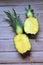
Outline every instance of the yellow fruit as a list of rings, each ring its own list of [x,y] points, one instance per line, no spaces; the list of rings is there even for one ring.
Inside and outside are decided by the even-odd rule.
[[[28,34],[36,34],[38,31],[38,22],[37,18],[33,17],[29,17],[28,19],[27,17],[24,23],[24,31]]]
[[[20,35],[16,35],[14,38],[14,42],[16,43],[14,43],[18,52],[22,54],[26,53],[26,52],[31,50],[31,44],[28,38],[25,34],[18,34]]]

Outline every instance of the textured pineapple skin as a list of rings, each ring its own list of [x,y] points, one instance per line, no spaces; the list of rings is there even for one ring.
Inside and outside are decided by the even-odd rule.
[[[31,50],[31,44],[28,38],[25,34],[18,34],[20,35],[16,35],[14,38],[14,43],[18,52],[21,54],[27,53],[26,52]]]
[[[39,26],[38,28],[38,22],[37,18],[33,17],[29,17],[28,19],[27,17],[24,23],[24,30],[26,33],[27,34],[35,34],[33,35],[37,34]]]

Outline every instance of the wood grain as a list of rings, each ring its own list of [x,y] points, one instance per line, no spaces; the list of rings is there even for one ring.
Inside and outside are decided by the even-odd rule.
[[[19,54],[16,52],[0,52],[0,63],[23,63],[36,62],[43,62],[43,52],[31,52],[29,56],[28,54],[28,56],[24,58]]]
[[[0,0],[0,65],[43,65],[43,0]],[[37,17],[39,22],[39,32],[37,36],[35,37],[37,38],[31,39],[30,40],[30,41],[32,45],[32,49],[30,53],[30,56],[29,54],[25,56],[27,57],[24,58],[19,54],[15,48],[13,40],[13,38],[15,35],[15,33],[14,33],[12,28],[8,23],[4,21],[4,19],[6,16],[4,12],[5,11],[10,10],[11,11],[13,7],[16,11],[18,16],[19,15],[20,15],[22,22],[23,23],[24,23],[25,17],[25,7],[26,7],[30,4],[33,9],[34,9],[35,17]]]
[[[5,39],[7,38],[8,39],[11,38],[9,39],[13,38],[15,33],[14,33],[12,28],[10,27],[2,27],[4,28],[0,28],[0,38],[2,39],[6,38]]]
[[[0,40],[0,51],[6,52],[4,51],[8,52],[10,51],[11,52],[16,51],[14,44],[13,39],[10,39],[6,40]],[[43,51],[43,39],[30,39],[30,41],[32,45],[32,50],[30,51]]]
[[[1,65],[43,65],[43,63],[26,63],[22,64],[18,63],[20,64],[0,64]]]
[[[39,4],[43,4],[43,0],[21,0],[23,1],[17,0],[3,0],[5,1],[1,0],[0,1],[0,6],[4,6],[13,5],[24,5],[33,4],[37,4],[35,5]]]
[[[15,12],[16,10],[17,14],[25,14],[25,8],[29,7],[27,6],[29,5],[25,5],[21,6],[8,6],[0,7],[0,14],[4,14],[3,10],[4,11],[10,10],[11,12],[12,8],[15,9]],[[31,6],[33,10],[34,8],[34,13],[43,13],[43,5],[32,5],[33,6]]]

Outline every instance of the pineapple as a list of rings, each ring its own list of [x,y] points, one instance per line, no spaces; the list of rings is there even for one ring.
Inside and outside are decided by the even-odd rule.
[[[39,26],[38,28],[38,20],[35,16],[34,18],[34,14],[33,9],[32,11],[30,4],[27,10],[26,8],[26,18],[24,24],[24,31],[28,34],[33,34],[33,35],[37,34],[38,30]]]
[[[23,54],[26,53],[26,52],[31,50],[31,44],[28,38],[25,34],[18,34],[20,35],[16,35],[14,38],[14,41],[16,46],[16,50],[17,49],[19,53]]]
[[[17,50],[20,54],[22,54],[26,53],[26,52],[31,50],[31,44],[28,38],[24,33],[23,35],[23,26],[21,22],[19,15],[18,17],[14,9],[13,10],[12,12],[8,11],[6,12],[5,10],[5,14],[6,14],[8,18],[4,20],[8,21],[13,28],[13,29],[16,33],[16,35],[14,37],[14,44]]]

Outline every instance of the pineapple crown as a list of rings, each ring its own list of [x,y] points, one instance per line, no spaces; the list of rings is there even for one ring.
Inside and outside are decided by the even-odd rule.
[[[28,5],[28,8],[25,8],[26,12],[26,16],[27,18],[33,16],[34,16],[34,11],[31,7],[31,5]]]
[[[17,34],[24,32],[23,31],[23,30],[22,26],[23,28],[20,17],[19,15],[18,17],[14,9],[13,8],[11,13],[8,9],[7,13],[6,11],[4,11],[8,18],[6,19],[5,17],[5,22],[6,20],[9,24],[10,22],[10,24],[13,28],[13,29],[16,33]]]

